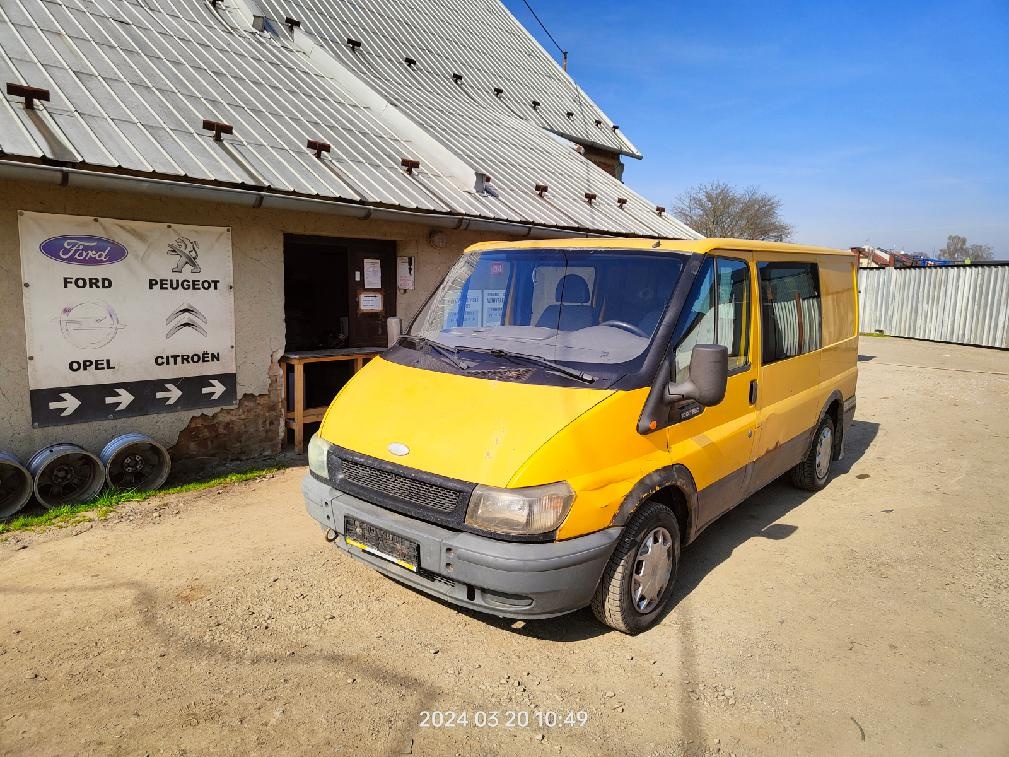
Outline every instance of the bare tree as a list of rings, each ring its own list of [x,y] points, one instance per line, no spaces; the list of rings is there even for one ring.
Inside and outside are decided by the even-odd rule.
[[[959,235],[949,235],[946,246],[939,250],[937,255],[940,259],[956,262],[973,261],[985,261],[993,259],[993,249],[991,245],[983,244],[967,244],[967,239]]]
[[[948,236],[946,246],[939,250],[937,255],[940,259],[952,261],[962,261],[966,258],[967,241],[965,237],[953,234]]]
[[[973,262],[980,261],[985,261],[992,260],[994,256],[993,247],[987,244],[970,244],[967,249],[967,259]]]
[[[759,191],[757,187],[737,189],[723,182],[713,182],[689,188],[674,201],[673,215],[706,237],[730,237],[755,240],[786,241],[794,229],[779,216],[781,201],[776,197]]]

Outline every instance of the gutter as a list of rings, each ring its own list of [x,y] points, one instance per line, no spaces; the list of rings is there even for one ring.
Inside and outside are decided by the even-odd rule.
[[[428,213],[377,207],[335,200],[286,195],[263,191],[197,184],[125,174],[109,173],[65,167],[23,163],[9,160],[0,160],[0,179],[31,181],[81,188],[225,203],[243,207],[325,213],[365,220],[375,220],[417,224],[446,229],[506,234],[514,237],[536,239],[630,236],[610,233],[582,231],[536,225],[493,220],[462,214]]]

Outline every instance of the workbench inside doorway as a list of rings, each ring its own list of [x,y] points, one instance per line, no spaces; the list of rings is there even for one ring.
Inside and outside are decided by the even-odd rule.
[[[397,314],[397,270],[396,245],[395,241],[316,236],[284,235],[284,252],[286,345],[281,364],[284,369],[286,390],[285,423],[293,432],[295,450],[304,451],[305,426],[319,422],[330,401],[351,376],[368,360],[388,345],[387,319]]]
[[[350,369],[346,380],[362,368],[364,364],[383,350],[376,348],[370,349],[324,350],[288,353],[282,357],[280,363],[284,372],[286,392],[285,401],[285,428],[292,430],[295,451],[300,454],[305,451],[305,427],[310,424],[320,423],[335,393],[321,392],[316,388],[310,393],[306,381],[306,367],[340,364]]]

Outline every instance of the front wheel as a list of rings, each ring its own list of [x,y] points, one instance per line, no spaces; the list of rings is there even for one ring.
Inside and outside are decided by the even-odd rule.
[[[605,569],[592,601],[592,610],[599,621],[626,634],[637,634],[652,626],[658,619],[670,601],[676,576],[680,552],[680,538],[678,522],[670,509],[650,499],[641,505],[625,528],[617,547]]]

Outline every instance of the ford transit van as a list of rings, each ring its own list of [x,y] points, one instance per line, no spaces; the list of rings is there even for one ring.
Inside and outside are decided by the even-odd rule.
[[[857,370],[856,259],[848,252],[794,245],[722,239],[679,241],[589,239],[478,244],[462,255],[395,346],[373,360],[338,393],[308,449],[310,472],[303,485],[308,511],[338,547],[394,579],[458,605],[510,618],[547,618],[590,606],[600,621],[625,633],[641,632],[660,619],[671,600],[681,549],[726,511],[785,473],[801,489],[817,491],[826,485],[854,414]]]

